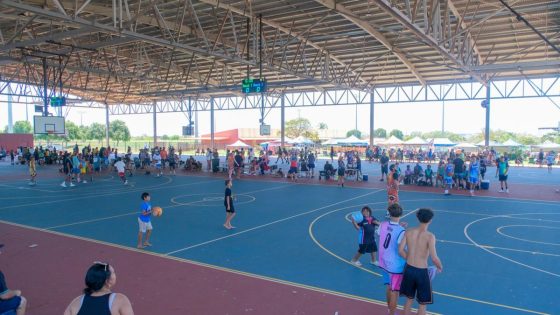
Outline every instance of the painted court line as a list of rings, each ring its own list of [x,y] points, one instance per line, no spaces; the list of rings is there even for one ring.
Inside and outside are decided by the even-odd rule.
[[[489,245],[479,245],[479,247],[491,249],[497,249],[502,250],[519,252],[528,253],[536,255],[540,255],[556,257],[560,257],[560,255],[558,254],[553,254],[534,251],[527,250],[523,250],[510,248],[500,247]],[[454,241],[444,240],[438,239],[437,241],[442,243],[446,243],[471,246],[477,247],[477,246],[471,243]]]
[[[128,193],[149,190],[162,189],[160,188],[151,188],[147,187],[145,188],[137,188],[129,190],[124,190],[116,192],[97,194],[90,194],[73,198],[66,198],[58,200],[45,201],[41,202],[24,204],[10,206],[0,207],[0,210],[19,208],[29,206],[35,206],[45,204],[49,204],[61,202],[65,202],[96,197],[104,197],[113,195],[117,195],[123,193]],[[211,181],[196,182],[194,183],[182,184],[174,186],[175,187],[204,184],[214,182],[218,180],[213,180]],[[170,187],[164,187],[168,189]]]
[[[503,217],[504,216],[494,216],[490,217],[484,218],[472,221],[465,226],[463,231],[466,238],[474,245],[491,254],[495,256],[503,259],[510,262],[524,267],[530,269],[550,275],[556,277],[560,278],[560,274],[555,273],[544,270],[518,261],[494,252],[488,248],[483,247],[471,238],[468,231],[472,225],[485,220]]]
[[[250,273],[238,270],[218,266],[204,263],[174,256],[169,256],[153,252],[150,252],[107,242],[97,240],[85,237],[82,237],[55,231],[51,231],[38,228],[0,220],[0,223],[26,229],[42,232],[78,240],[90,242],[96,244],[103,245],[124,250],[158,257],[163,259],[172,260],[197,266],[205,267],[214,270],[235,274],[252,278],[295,287],[336,296],[383,306],[386,306],[386,302],[354,295],[298,283]],[[438,314],[430,313],[436,315]]]
[[[336,209],[323,214],[318,217],[309,224],[308,232],[313,242],[327,253],[337,259],[347,264],[349,264],[366,272],[380,277],[382,275],[370,270],[363,267],[358,267],[352,264],[349,260],[345,259],[338,255],[334,253],[322,245],[315,237],[313,231],[313,227],[316,222],[323,217],[335,212],[347,209],[351,207],[356,207],[354,206],[347,207]],[[441,292],[437,291],[433,291],[433,293],[439,295],[461,300],[466,301],[487,305],[534,314],[545,315],[550,315],[550,314],[527,309],[520,308],[512,306],[475,299]],[[438,199],[426,199],[406,200],[409,201],[424,201],[445,200],[448,198],[440,198]],[[370,205],[381,204],[386,204],[386,201],[380,202],[370,203]],[[417,212],[414,210],[401,217],[401,219],[411,214]],[[471,200],[470,198],[465,200]],[[486,217],[486,219],[491,217]]]
[[[46,230],[51,230],[59,228],[78,225],[96,222],[127,216],[131,215],[138,214],[138,210],[134,212],[132,212],[116,215],[104,217],[81,221],[48,227],[42,228]],[[182,206],[195,205],[203,200],[193,201],[194,202],[175,204],[161,207],[166,209],[178,207]],[[288,184],[284,186],[275,187],[248,192],[243,194],[248,194],[253,193],[270,190],[282,188],[289,186]]]
[[[252,231],[266,227],[275,224],[296,218],[302,216],[327,208],[346,202],[361,198],[385,190],[379,190],[373,191],[368,193],[351,198],[308,211],[294,215],[292,216],[277,220],[261,225],[228,235],[193,245],[173,251],[167,253],[164,255],[170,255],[212,243],[225,239],[233,237]]]

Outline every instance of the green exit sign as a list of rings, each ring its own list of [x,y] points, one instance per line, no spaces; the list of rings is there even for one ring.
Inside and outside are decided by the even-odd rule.
[[[254,79],[250,78],[248,79],[244,79],[242,82],[242,92],[247,94],[252,93],[257,93],[266,92],[267,88],[267,84],[266,79]]]

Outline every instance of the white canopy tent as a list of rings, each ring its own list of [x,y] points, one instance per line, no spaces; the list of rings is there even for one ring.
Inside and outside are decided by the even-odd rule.
[[[488,147],[501,147],[505,145],[499,143],[499,142],[491,140],[489,143]],[[476,146],[482,147],[486,146],[484,140],[483,140],[476,144]]]
[[[523,145],[517,142],[512,139],[510,139],[506,141],[501,145],[509,147],[519,147]]]
[[[322,145],[323,145],[331,146],[338,145],[339,141],[343,139],[335,139],[333,138],[323,142]]]
[[[428,145],[428,142],[421,138],[417,136],[404,142],[405,145],[412,145],[419,146]]]
[[[303,136],[298,136],[298,137],[292,140],[291,143],[297,145],[313,145],[314,143],[313,141]]]
[[[546,141],[540,145],[536,146],[543,149],[560,149],[560,144],[554,143],[548,140]]]
[[[389,145],[402,145],[404,142],[393,135],[388,139],[381,144],[384,145],[386,146]]]
[[[455,148],[468,149],[474,149],[479,148],[475,145],[470,143],[463,142],[465,143],[460,143],[454,146]]]
[[[345,146],[366,146],[370,143],[366,140],[362,140],[358,138],[354,135],[352,135],[347,138],[339,140],[338,141],[338,145]]]
[[[447,138],[434,138],[429,141],[433,144],[434,147],[450,147],[455,145],[455,143],[454,143]]]
[[[226,146],[228,148],[249,148],[252,146],[248,145],[240,140],[238,140],[234,143]]]

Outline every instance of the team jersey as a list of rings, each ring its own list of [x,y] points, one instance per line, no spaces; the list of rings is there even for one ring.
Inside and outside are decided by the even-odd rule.
[[[375,217],[371,216],[369,217],[364,217],[362,221],[356,224],[362,229],[360,229],[359,238],[359,244],[373,244],[375,241],[374,236],[375,238],[375,230],[376,224],[373,222],[376,221]]]
[[[454,165],[452,164],[448,164],[447,166],[446,164],[445,171],[445,176],[447,177],[451,177],[453,175],[454,171]]]
[[[507,175],[507,172],[509,167],[508,163],[504,161],[505,162],[499,162],[498,166],[499,174],[500,175]]]
[[[469,176],[473,178],[478,177],[479,172],[480,168],[480,166],[478,162],[473,162],[475,163],[471,163],[469,170]]]
[[[380,227],[379,252],[379,266],[388,272],[398,274],[403,272],[406,260],[399,255],[398,250],[399,243],[401,242],[405,232],[405,229],[397,223],[385,221],[381,223]]]
[[[150,203],[146,201],[143,201],[141,205],[141,211],[139,215],[139,219],[143,222],[150,222],[151,214],[151,213],[146,214],[148,215],[143,215],[142,212],[146,211],[150,211],[151,209],[152,208]]]

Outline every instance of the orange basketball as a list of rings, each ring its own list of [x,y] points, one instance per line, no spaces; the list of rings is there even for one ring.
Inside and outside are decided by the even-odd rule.
[[[152,213],[153,215],[158,217],[162,215],[163,213],[163,211],[161,207],[155,206],[156,207],[152,207]]]

